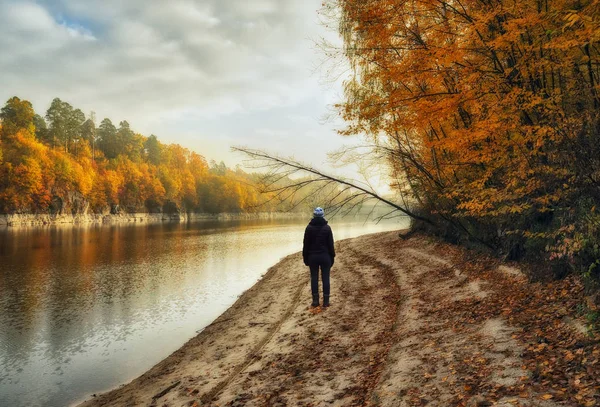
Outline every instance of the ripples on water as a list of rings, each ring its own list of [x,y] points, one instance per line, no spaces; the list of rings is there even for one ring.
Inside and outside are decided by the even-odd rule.
[[[285,255],[301,250],[304,222],[280,221],[237,221],[233,222],[203,222],[183,224],[129,225],[0,229],[0,406],[65,406],[90,394],[114,387],[139,375],[178,348],[226,309],[272,265]],[[363,224],[333,220],[331,224],[337,239],[373,232],[398,229],[407,223]]]

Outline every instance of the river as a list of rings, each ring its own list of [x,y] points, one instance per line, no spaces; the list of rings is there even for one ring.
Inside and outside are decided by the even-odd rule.
[[[115,387],[136,377],[177,349],[235,302],[236,298],[255,283],[268,268],[284,256],[301,250],[304,221],[213,221],[143,225],[118,225],[0,229],[0,407],[41,406],[62,407],[82,400],[92,394]],[[337,240],[363,234],[405,228],[407,220],[379,224],[334,220],[330,222]]]

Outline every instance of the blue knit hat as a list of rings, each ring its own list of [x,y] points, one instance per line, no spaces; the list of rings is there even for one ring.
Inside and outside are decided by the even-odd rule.
[[[316,207],[318,208],[315,208],[313,213],[314,217],[324,217],[324,210],[320,207]]]

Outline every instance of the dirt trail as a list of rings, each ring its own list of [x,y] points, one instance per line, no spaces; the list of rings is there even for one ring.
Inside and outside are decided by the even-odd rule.
[[[530,385],[531,375],[523,358],[527,351],[517,339],[522,329],[502,311],[502,291],[514,286],[527,284],[515,269],[486,265],[485,272],[473,273],[470,261],[463,250],[418,237],[402,241],[395,232],[371,235],[339,242],[337,246],[338,256],[331,275],[332,306],[326,310],[310,308],[310,289],[307,270],[298,254],[285,258],[231,308],[201,333],[168,358],[131,383],[88,401],[83,406],[354,406],[370,405],[391,406],[559,406],[543,387]]]
[[[371,396],[372,404],[384,406],[416,406],[423,405],[446,406],[467,404],[472,405],[492,405],[555,406],[554,402],[543,400],[542,395],[526,391],[527,371],[522,369],[524,363],[519,356],[524,350],[513,337],[514,331],[500,315],[491,316],[480,323],[461,323],[460,316],[447,311],[451,310],[451,305],[469,301],[479,302],[495,293],[491,284],[469,275],[452,263],[452,253],[443,253],[440,249],[452,250],[449,246],[430,244],[421,239],[405,242],[395,242],[390,245],[383,235],[372,238],[373,256],[393,269],[402,288],[404,301],[398,316],[397,340],[389,353],[382,376]],[[494,390],[514,388],[513,397],[494,397]],[[497,278],[507,276],[499,270]],[[521,278],[517,275],[511,276],[516,282]]]

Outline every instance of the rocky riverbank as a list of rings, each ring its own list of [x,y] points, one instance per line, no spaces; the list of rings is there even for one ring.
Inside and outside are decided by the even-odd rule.
[[[160,213],[129,213],[107,214],[82,213],[72,214],[0,214],[0,227],[36,226],[59,225],[102,224],[127,223],[149,223],[172,222],[183,222],[199,220],[242,220],[265,219],[293,219],[303,216],[295,213],[273,212],[260,212],[256,213],[221,213],[217,214],[201,213],[176,213],[172,214]]]
[[[88,400],[82,406],[362,406],[535,406],[548,407],[568,405],[599,406],[600,345],[597,336],[589,336],[577,307],[584,299],[582,287],[575,278],[551,282],[530,282],[515,264],[503,264],[484,255],[419,235],[403,240],[394,232],[370,235],[338,242],[336,262],[332,272],[332,306],[326,309],[310,308],[310,292],[308,274],[299,254],[288,256],[275,266],[227,311],[179,350],[127,385]]]

